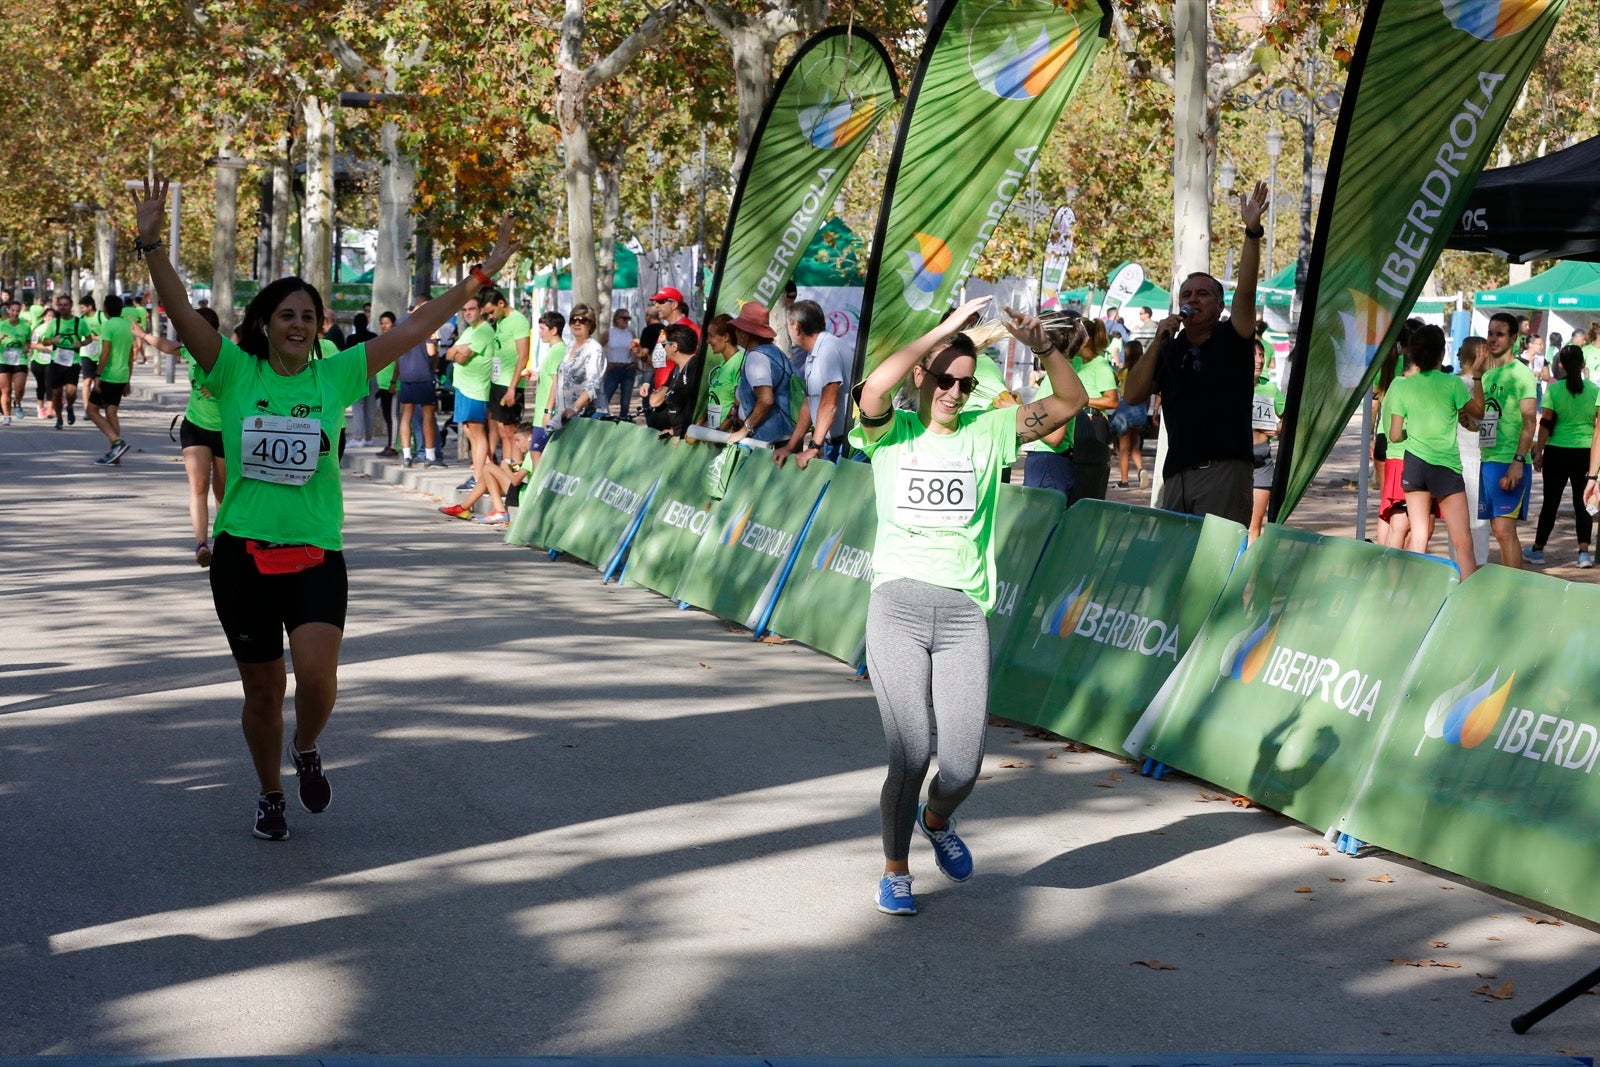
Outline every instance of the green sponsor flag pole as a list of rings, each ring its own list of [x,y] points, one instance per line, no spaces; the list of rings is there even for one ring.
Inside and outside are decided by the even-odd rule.
[[[1098,53],[1110,24],[1110,0],[1078,0],[1071,12],[1045,0],[953,0],[936,17],[908,96],[890,163],[868,268],[857,344],[855,377],[858,381],[889,354],[935,325],[971,272],[1011,202],[1020,191],[1043,143]]]
[[[1330,154],[1329,171],[1311,255],[1284,413],[1284,426],[1269,513],[1274,522],[1288,518],[1379,372],[1378,354],[1392,344],[1433,267],[1566,0],[1374,0],[1363,21]]]

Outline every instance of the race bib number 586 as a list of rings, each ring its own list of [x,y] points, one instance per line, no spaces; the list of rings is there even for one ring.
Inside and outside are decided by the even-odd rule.
[[[977,497],[974,467],[966,457],[932,457],[911,453],[902,456],[898,469],[895,494],[895,522],[906,527],[956,527],[968,525],[973,517]]]
[[[281,416],[250,416],[245,419],[242,430],[242,455],[240,472],[243,477],[279,484],[304,485],[316,471],[322,437],[320,421],[313,419],[297,419]]]

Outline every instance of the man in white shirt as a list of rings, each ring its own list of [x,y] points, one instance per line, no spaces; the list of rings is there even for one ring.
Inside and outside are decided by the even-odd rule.
[[[852,375],[853,351],[828,331],[825,316],[819,304],[812,300],[798,300],[789,307],[788,328],[796,353],[804,353],[804,373],[808,402],[805,409],[796,413],[795,428],[787,441],[774,450],[774,461],[781,466],[792,453],[801,469],[816,455],[834,462],[842,456],[849,425],[848,383]]]

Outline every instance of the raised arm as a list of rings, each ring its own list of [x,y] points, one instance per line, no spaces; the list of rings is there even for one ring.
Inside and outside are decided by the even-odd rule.
[[[1056,348],[1039,316],[1026,314],[1005,306],[1006,327],[1013,337],[1025,344],[1042,360],[1053,394],[1019,407],[1016,414],[1016,430],[1019,443],[1028,443],[1046,437],[1077,416],[1088,401],[1088,395],[1071,363],[1071,356],[1081,348],[1088,335],[1081,320],[1076,321],[1065,353]]]
[[[136,217],[137,246],[149,268],[153,286],[180,339],[203,370],[210,372],[220,354],[222,336],[189,304],[186,289],[169,259],[163,242],[165,206],[169,185],[164,177],[157,174],[154,187],[146,180],[141,194],[130,190]]]
[[[1231,307],[1231,321],[1236,332],[1245,339],[1253,339],[1256,322],[1256,293],[1260,263],[1260,250],[1263,231],[1260,220],[1268,199],[1267,184],[1258,181],[1253,190],[1240,198],[1240,217],[1244,224],[1244,240],[1239,259],[1236,285]]]
[[[470,297],[484,287],[485,281],[477,274],[485,274],[492,278],[508,261],[512,253],[512,216],[508,213],[501,218],[494,248],[481,266],[445,294],[419,305],[411,315],[388,331],[366,342],[366,354],[369,373],[374,373],[396,360],[409,349],[424,343],[453,315],[462,308]]]
[[[872,420],[890,413],[893,394],[913,367],[947,337],[955,333],[970,316],[984,307],[993,297],[986,296],[967,301],[926,334],[912,341],[882,361],[863,381],[858,402],[861,415]],[[880,438],[887,430],[888,422],[873,426],[863,421],[863,435],[870,441]]]

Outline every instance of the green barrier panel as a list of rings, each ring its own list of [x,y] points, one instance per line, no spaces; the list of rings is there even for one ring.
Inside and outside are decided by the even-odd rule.
[[[1597,706],[1591,622],[1600,612],[1600,588],[1564,583],[1539,574],[1488,565],[1451,593],[1402,684],[1390,692],[1386,681],[1381,738],[1339,828],[1352,836],[1593,920],[1600,920],[1600,848],[1600,710]]]
[[[871,562],[876,530],[875,491],[870,465],[858,462],[842,462],[837,466],[805,540],[800,557],[783,588],[769,624],[771,630],[856,666],[863,662],[867,609],[873,572]]]
[[[1243,549],[1247,532],[1239,524],[1213,516],[1205,518],[1096,500],[1076,502],[1065,514],[1026,589],[1015,626],[996,658],[991,690],[1006,703],[992,702],[996,712],[1109,751],[1119,750],[1129,732],[1200,633]]]
[[[1269,525],[1234,570],[1210,617],[1168,685],[1129,737],[1128,749],[1142,754],[1240,793],[1311,826],[1327,829],[1339,818],[1377,743],[1385,708],[1391,706],[1419,644],[1457,581],[1455,569],[1441,559]]]
[[[590,479],[583,495],[576,500],[559,535],[559,549],[596,566],[602,566],[609,561],[656,482],[664,463],[666,445],[657,441],[655,431],[635,424],[613,424],[601,451],[609,458],[604,473]]]
[[[711,510],[715,502],[704,492],[703,473],[718,450],[715,446],[677,441],[665,445],[664,465],[644,517],[630,547],[621,582],[626,585],[647,588],[670,598],[680,583],[703,534],[710,528]]]
[[[531,479],[532,490],[523,492],[516,518],[506,539],[510,543],[559,549],[561,533],[595,479],[603,475],[610,461],[609,440],[616,425],[590,419],[574,419],[565,424],[546,449]]]
[[[1063,495],[1059,491],[1002,484],[997,496],[994,538],[996,565],[996,604],[988,619],[991,668],[1016,626],[1018,608],[1045,550],[1067,510]],[[1009,712],[993,705],[997,713],[1012,717]]]
[[[795,549],[809,516],[835,470],[831,463],[810,463],[803,471],[792,463],[780,469],[768,454],[757,450],[736,471],[724,497],[713,510],[709,529],[700,541],[674,597],[726,620],[754,628],[775,593],[785,564]]]

